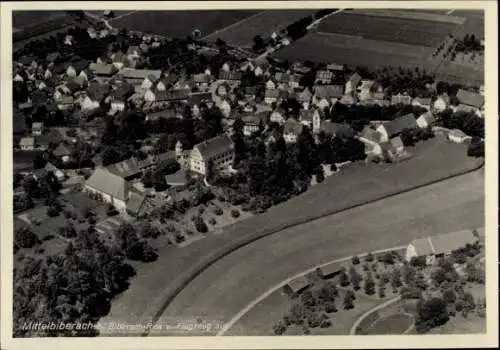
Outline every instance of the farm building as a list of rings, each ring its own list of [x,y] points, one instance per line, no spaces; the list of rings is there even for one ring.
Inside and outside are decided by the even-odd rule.
[[[300,277],[291,281],[286,285],[283,287],[283,291],[288,295],[291,297],[297,296],[305,290],[310,287],[311,283],[308,281],[306,277]]]
[[[466,90],[461,89],[457,92],[456,96],[460,103],[459,105],[459,109],[465,110],[469,110],[480,109],[483,107],[484,103],[484,96],[481,95],[477,93],[468,91]]]
[[[114,164],[112,164],[107,166],[106,169],[110,172],[126,180],[129,180],[140,177],[142,174],[141,170],[136,160],[132,158],[130,158]]]
[[[425,128],[431,125],[435,122],[435,118],[432,112],[428,111],[424,113],[416,120],[418,126],[421,128]]]
[[[118,211],[125,212],[127,207],[127,202],[129,195],[129,190],[127,181],[121,177],[103,168],[97,168],[93,175],[85,182],[83,192],[95,195],[99,197],[99,199],[114,206]]]
[[[472,230],[464,230],[433,236],[423,237],[412,241],[407,248],[405,257],[408,262],[413,258],[418,257],[425,256],[428,264],[432,264],[435,260],[437,258],[451,254],[456,249],[463,248],[469,244],[471,245],[476,243],[480,240],[473,234]]]
[[[330,101],[335,101],[343,96],[343,86],[341,85],[320,85],[314,87],[314,97],[318,100],[325,98]]]
[[[418,125],[413,113],[410,113],[395,119],[386,123],[381,124],[376,130],[381,134],[381,142],[388,142],[392,138],[399,135],[403,129],[409,129],[414,128]]]
[[[331,263],[327,265],[319,268],[318,267],[316,271],[319,277],[323,279],[328,279],[334,277],[339,274],[342,270],[342,267],[337,263]]]
[[[119,76],[127,82],[131,84],[140,84],[149,76],[154,76],[158,80],[161,76],[161,70],[134,69],[130,68],[122,68],[118,73]]]

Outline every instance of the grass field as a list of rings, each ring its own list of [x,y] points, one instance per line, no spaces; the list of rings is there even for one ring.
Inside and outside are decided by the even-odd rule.
[[[231,45],[245,47],[252,47],[254,36],[259,35],[264,37],[269,36],[275,31],[277,32],[285,28],[290,24],[302,18],[312,15],[315,11],[311,10],[267,10],[248,18],[233,26],[219,30],[219,31],[208,36],[204,39],[216,40],[218,37]]]
[[[483,170],[474,173],[374,203],[282,230],[235,251],[214,264],[189,284],[166,310],[164,316],[197,315],[210,318],[231,317],[250,301],[263,293],[273,285],[315,264],[370,250],[384,249],[389,245],[407,244],[411,239],[437,232],[448,232],[481,224],[484,220]],[[315,215],[324,214],[336,208],[344,208],[348,205],[385,194],[462,169],[472,167],[475,162],[465,156],[465,147],[445,143],[439,139],[421,145],[412,160],[388,166],[369,166],[358,164],[330,177],[304,194],[272,209],[268,212],[224,228],[225,233],[207,238],[180,249],[159,251],[159,261],[138,267],[137,276],[132,279],[130,288],[113,302],[111,313],[101,321],[122,320],[137,322],[151,304],[157,305],[161,299],[156,299],[163,288],[175,286],[177,278],[187,272],[205,258],[236,240],[242,240],[260,230],[280,229],[283,225]]]
[[[364,334],[371,335],[401,334],[402,334],[410,327],[413,322],[413,318],[408,315],[404,314],[394,314],[389,316],[381,318],[378,320],[368,328],[366,329]]]
[[[203,37],[215,31],[228,26],[255,14],[259,12],[258,10],[239,10],[217,11],[208,10],[206,11],[199,10],[195,11],[139,11],[109,22],[114,27],[127,29],[176,38],[183,38],[191,34],[194,29],[200,30]]]
[[[334,62],[340,64],[346,64],[354,66],[361,65],[376,69],[384,65],[415,67],[425,65],[430,66],[431,63],[426,59],[432,54],[432,48],[414,46],[391,42],[381,42],[363,38],[338,34],[318,32],[320,33],[312,33],[277,52],[274,56],[286,59],[290,61],[304,61],[308,60],[319,63],[330,62]]]
[[[19,29],[44,22],[56,18],[65,16],[68,14],[64,11],[12,11],[12,24],[14,28]]]
[[[440,22],[420,19],[411,19],[406,16],[406,18],[399,17],[382,17],[379,12],[376,16],[374,14],[351,12],[345,12],[329,18],[322,22],[317,29],[321,32],[336,33],[363,37],[369,39],[402,43],[413,45],[433,47],[437,45],[444,39],[446,35],[454,31],[457,25],[453,23]],[[415,18],[415,13],[411,13]]]

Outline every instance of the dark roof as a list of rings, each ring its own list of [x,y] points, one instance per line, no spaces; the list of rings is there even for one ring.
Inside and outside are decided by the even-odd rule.
[[[238,81],[242,79],[242,73],[237,71],[231,71],[227,72],[225,71],[221,71],[219,75],[219,79],[221,80]]]
[[[126,99],[133,94],[135,90],[133,85],[127,83],[123,83],[123,84],[118,85],[116,89],[112,92],[112,95],[115,99],[124,100]]]
[[[276,89],[266,89],[265,93],[265,97],[268,98],[278,98],[280,95],[280,90]]]
[[[106,168],[108,171],[125,179],[136,175],[141,172],[140,168],[135,159],[130,158],[123,161],[113,164],[107,166]]]
[[[291,118],[286,120],[283,126],[283,133],[286,134],[293,134],[297,135],[301,133],[303,126],[303,124]]]
[[[341,85],[316,85],[314,91],[315,91],[315,95],[319,98],[341,98],[343,95],[343,86]]]
[[[101,102],[109,93],[110,91],[110,86],[107,84],[102,84],[94,82],[89,85],[89,86],[87,90],[87,95],[93,100]]]
[[[118,69],[112,64],[100,63],[102,64],[95,64],[93,67],[94,73],[97,75],[104,75],[109,76],[114,74],[118,72]]]
[[[53,151],[54,156],[59,157],[68,156],[71,154],[71,150],[65,145],[61,143],[60,143],[57,148]]]
[[[201,74],[194,74],[192,78],[195,83],[208,83],[212,80],[212,76],[211,75],[207,75],[203,73],[199,73]]]
[[[157,90],[152,92],[155,94],[156,100],[157,101],[164,101],[183,100],[187,100],[189,96],[189,90],[183,89],[177,89],[179,90],[159,91]]]
[[[49,62],[53,62],[57,60],[60,56],[61,55],[57,52],[53,52],[55,53],[51,53],[47,55],[46,60]]]
[[[126,200],[127,196],[128,189],[128,185],[126,181],[121,177],[117,175],[112,173],[104,168],[97,168],[93,175],[87,180],[86,185],[96,190],[117,198],[121,200]]]
[[[89,61],[85,60],[80,60],[73,62],[70,64],[75,70],[77,74],[86,69],[89,65],[90,64]]]
[[[120,69],[119,74],[125,79],[137,79],[141,80],[151,75],[156,77],[159,78],[161,77],[161,70],[155,70],[139,69],[125,68],[121,70]]]
[[[198,150],[204,159],[208,159],[223,152],[227,151],[232,148],[233,144],[231,139],[225,134],[210,139],[200,143],[195,146]]]
[[[324,132],[329,135],[342,137],[346,136],[350,136],[354,135],[354,130],[349,126],[351,125],[341,123],[337,123],[325,121],[321,123],[320,130]]]
[[[417,125],[415,117],[413,113],[411,113],[397,118],[384,124],[383,125],[390,139],[391,138],[399,134],[403,129],[416,127]]]
[[[20,111],[15,111],[13,114],[13,122],[12,126],[13,130],[13,133],[22,133],[26,131],[25,115],[24,114],[19,112]]]
[[[468,91],[466,90],[461,89],[457,92],[456,96],[460,102],[461,103],[470,106],[478,108],[482,107],[484,103],[484,96],[481,95],[477,93]]]
[[[146,196],[140,194],[135,192],[136,191],[130,191],[130,196],[127,202],[127,211],[134,215],[138,215],[140,212],[146,199]]]
[[[360,83],[361,79],[362,79],[360,75],[356,72],[350,77],[348,81],[355,87]]]
[[[197,105],[204,101],[208,101],[212,100],[212,93],[210,92],[198,92],[196,93],[189,93],[188,99],[187,103],[190,105]]]

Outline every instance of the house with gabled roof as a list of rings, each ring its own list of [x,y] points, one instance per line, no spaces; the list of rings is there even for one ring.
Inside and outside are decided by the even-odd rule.
[[[460,103],[458,107],[461,110],[471,111],[472,110],[478,110],[482,108],[484,104],[484,98],[481,94],[462,89],[457,92],[456,96]]]
[[[208,163],[212,162],[215,171],[223,171],[227,169],[232,165],[234,158],[234,154],[233,143],[229,136],[224,134],[204,141],[194,146],[190,154],[189,167],[191,171],[204,175],[206,172]]]
[[[141,57],[142,55],[142,51],[139,46],[132,45],[127,49],[127,53],[126,53],[129,59],[134,60],[135,60]]]
[[[442,257],[449,255],[454,251],[459,249],[464,248],[468,245],[473,245],[478,243],[479,239],[474,235],[472,230],[463,230],[459,231],[453,232],[432,236],[422,237],[414,240],[407,246],[405,257],[406,261],[410,261],[413,257],[426,257],[426,263],[431,264],[435,263],[436,259]]]
[[[347,94],[353,92],[355,92],[362,79],[362,77],[356,72],[350,76],[345,85],[345,93]]]
[[[169,89],[173,87],[174,84],[178,81],[180,77],[176,74],[175,73],[171,73],[169,74],[164,76],[159,79],[156,84],[156,89],[159,91],[164,91]]]
[[[417,97],[413,99],[412,104],[414,106],[416,106],[424,108],[428,110],[430,110],[431,106],[431,100],[432,99],[428,98]]]
[[[238,83],[241,82],[242,77],[242,73],[239,71],[229,71],[221,70],[219,74],[219,80],[229,81],[234,83]]]
[[[59,143],[59,144],[56,149],[52,151],[53,156],[58,158],[65,162],[65,163],[69,161],[71,156],[72,152],[69,147],[68,147],[63,143]]]
[[[268,104],[272,104],[272,103],[277,101],[280,96],[280,90],[276,89],[266,89],[265,94],[264,101]]]
[[[159,76],[151,74],[144,78],[144,79],[140,87],[145,90],[149,89],[153,86],[160,80],[160,76]]]
[[[19,142],[19,147],[22,149],[20,150],[29,151],[34,150],[35,146],[35,138],[33,137],[22,137]]]
[[[316,102],[317,102],[324,98],[330,102],[328,103],[333,103],[339,99],[342,98],[343,94],[343,88],[345,88],[341,85],[317,85],[315,86],[314,87],[314,98]]]
[[[126,102],[129,97],[133,95],[134,91],[134,86],[128,83],[124,83],[118,85],[111,93],[111,108],[114,110],[120,111],[124,110]]]
[[[299,120],[302,124],[307,126],[310,128],[312,127],[313,123],[313,110],[309,109],[301,109],[299,112]]]
[[[448,95],[447,94],[443,94],[439,96],[438,96],[434,102],[432,106],[434,111],[438,112],[437,113],[441,112],[445,110],[449,107],[450,103],[450,99]]]
[[[140,177],[142,173],[140,168],[137,162],[134,158],[130,158],[120,162],[108,165],[106,169],[110,172],[128,181]]]
[[[401,104],[406,105],[410,105],[412,102],[412,97],[410,96],[406,93],[400,94],[402,93],[397,93],[399,94],[393,95],[391,97],[391,104],[394,105]]]
[[[106,63],[102,63],[100,64],[93,64],[91,68],[95,75],[99,77],[111,77],[117,73],[118,73],[118,69],[115,65]]]
[[[67,67],[66,69],[66,73],[68,77],[75,77],[77,76],[91,64],[87,60],[81,59],[70,63]]]
[[[161,70],[136,69],[132,68],[123,68],[118,72],[118,76],[125,80],[128,83],[136,85],[141,84],[144,80],[150,76],[152,76],[159,80],[162,74]]]
[[[271,112],[270,117],[270,122],[274,122],[279,124],[282,125],[284,124],[286,119],[285,117],[286,113],[284,109],[280,107],[278,107]]]
[[[427,111],[418,117],[416,121],[417,121],[417,125],[421,128],[426,128],[430,126],[434,123],[436,119],[432,112],[431,111]]]
[[[304,90],[296,94],[296,97],[299,103],[300,103],[306,108],[308,107],[313,95],[310,90],[310,89],[306,87]]]
[[[385,123],[383,123],[376,129],[381,135],[381,142],[388,142],[392,138],[399,135],[405,129],[410,129],[414,128],[418,126],[417,122],[413,113],[410,113],[403,116],[396,118],[395,119]]]
[[[42,135],[42,134],[44,130],[44,123],[42,122],[33,122],[32,125],[32,135],[37,136]]]
[[[187,101],[189,97],[189,90],[179,90],[159,91],[155,89],[148,89],[144,96],[144,100],[148,102],[162,102],[179,101],[183,101],[183,100]]]
[[[294,143],[296,142],[298,137],[302,131],[304,125],[298,121],[293,118],[288,118],[285,122],[283,126],[283,137],[286,143]]]
[[[260,130],[266,126],[268,119],[268,115],[265,111],[264,113],[251,113],[245,114],[240,118],[243,122],[243,131],[244,135],[249,136]]]
[[[104,202],[113,205],[119,212],[125,212],[127,208],[127,202],[129,198],[129,184],[124,178],[111,172],[104,168],[97,168],[85,183],[83,190],[86,193],[91,193]]]
[[[326,70],[319,70],[316,72],[315,79],[315,84],[319,84],[317,83],[324,84],[330,84],[335,75],[334,74],[333,72]]]
[[[323,132],[324,133],[330,137],[350,137],[354,136],[355,132],[354,131],[350,125],[345,123],[336,123],[329,121],[322,121],[321,123],[319,132]]]

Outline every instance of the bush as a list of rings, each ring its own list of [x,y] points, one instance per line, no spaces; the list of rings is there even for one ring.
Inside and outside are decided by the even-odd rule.
[[[194,222],[195,224],[195,226],[198,232],[202,233],[206,233],[208,230],[208,228],[206,224],[202,218],[198,216],[199,217],[196,217]]]
[[[95,225],[97,221],[98,220],[94,217],[96,216],[90,216],[87,218],[87,222],[91,225]]]
[[[364,263],[366,264],[363,264],[363,269],[365,272],[369,271],[370,267],[368,263]]]
[[[335,301],[330,301],[325,304],[325,312],[329,313],[333,313],[337,312],[337,310],[336,306]]]
[[[213,226],[216,225],[216,221],[215,218],[211,217],[208,222],[209,222],[209,224]]]
[[[108,204],[106,208],[106,212],[107,216],[115,216],[119,213],[118,212],[114,206],[110,204]]]
[[[234,209],[232,210],[231,211],[231,215],[233,218],[237,218],[240,217],[240,213],[239,210],[235,209]]]
[[[280,335],[284,334],[286,330],[286,326],[282,323],[284,322],[278,322],[277,324],[273,326],[273,330],[276,335]]]
[[[360,264],[360,260],[358,256],[353,256],[351,262],[352,260],[352,264],[356,265]]]
[[[323,328],[327,328],[332,326],[332,324],[331,320],[323,320],[321,323],[320,327]]]
[[[26,227],[22,227],[24,228],[19,228],[15,230],[15,234],[14,241],[15,245],[16,245],[21,248],[30,248],[32,247],[39,242],[38,236],[34,233],[28,228]]]
[[[389,265],[393,265],[394,263],[394,257],[392,253],[390,252],[386,252],[386,253],[380,256],[379,257],[379,261]]]
[[[420,256],[419,257],[415,257],[411,258],[410,263],[410,265],[415,266],[413,267],[423,268],[427,266],[426,256]]]
[[[203,207],[199,207],[198,210],[199,215],[201,215],[205,212],[205,208]]]
[[[47,208],[47,215],[50,217],[55,217],[59,215],[59,211],[56,207],[52,206],[51,206]]]
[[[373,255],[371,252],[367,254],[365,258],[365,261],[368,262],[372,262],[374,259]]]
[[[67,238],[73,238],[77,236],[77,233],[74,226],[70,223],[66,223],[68,224],[64,226],[59,228],[59,234],[64,237]]]
[[[215,215],[219,215],[217,216],[223,215],[223,209],[221,207],[217,206],[214,209],[214,211]]]

